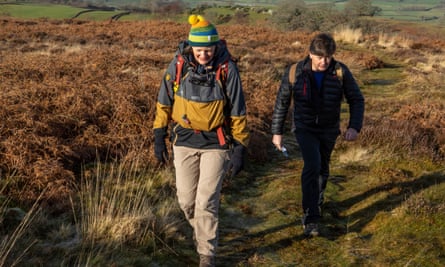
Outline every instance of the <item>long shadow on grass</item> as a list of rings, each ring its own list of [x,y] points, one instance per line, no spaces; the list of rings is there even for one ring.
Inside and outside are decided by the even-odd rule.
[[[232,239],[221,244],[223,250],[230,250],[230,253],[219,257],[218,260],[221,266],[236,266],[233,264],[247,264],[246,260],[254,258],[255,253],[256,254],[260,255],[266,252],[275,251],[292,246],[293,243],[304,239],[303,235],[294,231],[290,231],[294,234],[289,235],[285,238],[271,243],[266,241],[266,237],[271,234],[286,230],[288,232],[289,228],[295,228],[296,226],[295,222],[288,223],[269,228],[265,230],[250,234],[246,234],[242,236]],[[267,245],[260,246],[257,244],[264,244],[267,243]]]
[[[294,219],[290,219],[287,215],[293,217],[295,211],[295,207],[289,208],[286,203],[278,204],[274,210],[282,213],[284,216],[281,223],[277,222],[274,226],[270,226],[266,229],[253,232],[249,231],[257,226],[262,227],[268,218],[268,215],[261,215],[256,213],[250,209],[250,204],[260,198],[264,194],[264,190],[271,181],[282,178],[282,176],[295,176],[296,180],[299,174],[297,170],[283,171],[288,169],[289,159],[283,158],[283,155],[271,149],[272,158],[270,162],[261,166],[256,166],[251,171],[248,177],[238,177],[225,189],[231,193],[225,197],[229,208],[221,212],[226,214],[221,219],[221,230],[224,240],[220,240],[219,249],[217,260],[217,266],[255,266],[247,261],[251,260],[255,261],[256,256],[260,257],[265,254],[272,253],[291,246],[296,242],[303,240],[302,228]],[[297,148],[294,140],[287,140],[287,147],[291,151],[290,158],[293,160],[302,160]],[[297,186],[291,190],[299,190]],[[271,168],[276,171],[270,173]]]
[[[392,182],[381,185],[340,202],[328,202],[324,207],[324,216],[322,222],[321,230],[323,238],[334,241],[349,232],[360,232],[380,211],[389,211],[401,205],[411,195],[415,194],[432,186],[445,182],[445,177],[442,173],[438,172],[417,178],[404,181]],[[289,222],[254,233],[247,233],[241,234],[242,230],[238,228],[234,238],[221,242],[221,253],[218,259],[218,266],[239,266],[239,264],[248,264],[247,259],[255,259],[255,255],[262,255],[268,252],[278,251],[284,248],[291,247],[296,242],[300,242],[305,238],[302,234],[301,230],[298,230],[296,222]],[[363,209],[357,211],[347,216],[341,216],[340,213],[352,207],[358,203],[385,191],[388,195],[384,198],[377,201]],[[275,237],[277,241],[269,242],[267,239],[279,232],[285,232],[289,234],[284,238]],[[341,177],[334,181],[339,186],[341,186]]]
[[[399,206],[412,195],[417,193],[430,187],[445,182],[445,177],[442,172],[437,172],[432,174],[426,175],[415,179],[411,179],[407,181],[393,182],[387,183],[371,189],[363,193],[340,202],[332,203],[327,203],[325,210],[333,216],[329,219],[328,217],[326,230],[328,234],[327,238],[334,240],[343,235],[349,232],[360,232],[367,224],[371,222],[378,213],[384,211],[390,211]],[[340,210],[346,210],[374,195],[381,193],[386,191],[388,195],[384,198],[377,201],[363,209],[357,211],[347,216],[342,216],[338,215]]]

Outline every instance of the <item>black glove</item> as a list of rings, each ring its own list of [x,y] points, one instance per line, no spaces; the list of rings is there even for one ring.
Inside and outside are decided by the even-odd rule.
[[[233,149],[230,157],[230,161],[228,167],[228,171],[230,175],[232,178],[238,174],[244,167],[244,159],[246,152],[246,147],[240,144],[237,144]]]
[[[166,129],[162,128],[156,128],[158,129],[154,129],[154,137],[155,135],[154,147],[155,155],[157,159],[160,164],[164,164],[168,159],[168,152],[165,139],[167,135],[166,133]]]

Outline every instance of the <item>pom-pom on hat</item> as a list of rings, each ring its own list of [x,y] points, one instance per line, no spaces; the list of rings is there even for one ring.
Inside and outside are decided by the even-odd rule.
[[[191,25],[190,32],[188,38],[188,43],[192,46],[205,47],[214,45],[219,42],[219,38],[218,33],[214,25],[207,21],[203,16],[199,15],[189,15],[188,21]]]

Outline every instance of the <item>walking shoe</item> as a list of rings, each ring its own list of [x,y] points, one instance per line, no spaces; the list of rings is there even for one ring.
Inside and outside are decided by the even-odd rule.
[[[304,235],[308,237],[314,237],[319,235],[319,233],[318,224],[314,223],[309,223],[304,225]]]
[[[200,262],[199,267],[215,267],[215,257],[213,256],[204,255],[200,255]]]

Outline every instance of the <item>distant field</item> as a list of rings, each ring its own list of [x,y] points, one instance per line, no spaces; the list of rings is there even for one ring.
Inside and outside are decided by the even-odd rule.
[[[440,0],[426,0],[422,1],[410,0],[401,2],[397,1],[386,1],[381,0],[377,1],[373,1],[373,5],[380,7],[382,11],[379,15],[380,17],[408,21],[419,21],[436,20],[443,17],[445,12],[445,7]],[[81,11],[85,9],[62,5],[32,4],[3,4],[0,5],[0,15],[27,19],[40,18],[47,18],[62,19],[71,18]],[[90,20],[106,20],[123,11],[95,11],[82,14],[79,18]],[[136,6],[140,5],[140,1],[135,1],[131,0],[125,1],[111,0],[106,3],[113,7]],[[249,5],[259,5],[272,6],[278,1],[264,1],[260,2],[251,0],[246,0],[242,1],[237,1],[234,3]],[[121,20],[142,20],[151,17],[146,14],[140,14],[134,13],[122,17]],[[213,7],[206,11],[218,14],[229,14],[234,12],[232,9]],[[183,1],[190,6],[194,6],[204,3],[204,1],[190,1]],[[305,1],[307,4],[332,3],[332,1],[317,1]],[[346,1],[334,3],[339,10],[344,8]],[[207,1],[207,3],[216,3],[219,5],[229,5],[229,3],[224,1]],[[253,14],[251,19],[257,19]]]
[[[444,16],[445,8],[439,6],[441,1],[437,0],[425,0],[421,1],[404,1],[403,3],[392,1],[373,1],[373,4],[382,8],[382,12],[380,15],[387,18],[391,18],[401,20],[417,21],[430,19],[433,17],[437,17],[439,18]]]
[[[59,19],[65,19],[72,18],[78,13],[87,9],[63,5],[57,5],[31,4],[4,4],[0,6],[0,16],[9,16],[17,18],[28,19],[42,18]],[[123,11],[94,11],[81,14],[78,18],[82,19],[91,20],[97,20],[97,21],[110,19],[114,15],[121,13]],[[125,19],[138,20],[143,19],[147,19],[149,15],[137,14],[131,14],[125,17]]]
[[[30,18],[43,18],[41,17],[59,19],[64,18],[68,18],[72,17],[84,9],[69,6],[61,5],[55,5],[33,4],[7,4],[3,5],[0,5],[0,15],[27,19]]]

